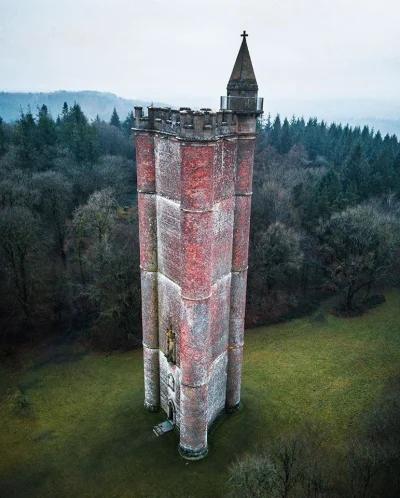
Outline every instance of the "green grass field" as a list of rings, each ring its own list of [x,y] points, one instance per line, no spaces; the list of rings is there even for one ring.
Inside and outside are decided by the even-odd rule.
[[[400,373],[400,291],[386,292],[387,302],[359,318],[343,319],[324,314],[324,321],[313,321],[311,317],[294,320],[289,323],[247,331],[242,394],[243,404],[239,412],[226,418],[214,429],[209,439],[210,455],[201,462],[187,462],[178,457],[178,436],[172,432],[158,438],[153,435],[152,427],[164,418],[162,414],[148,414],[143,407],[143,383],[141,351],[109,355],[90,354],[73,356],[64,348],[31,352],[21,368],[0,367],[0,497],[9,497],[217,497],[227,495],[228,466],[237,456],[261,443],[300,430],[308,422],[324,427],[327,435],[327,443],[333,451],[343,452],[348,438],[359,429],[360,415],[378,399],[388,379]],[[15,392],[18,385],[27,395],[30,406],[16,411]]]

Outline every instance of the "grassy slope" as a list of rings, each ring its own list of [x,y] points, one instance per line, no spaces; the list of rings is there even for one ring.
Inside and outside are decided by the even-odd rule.
[[[1,497],[93,497],[97,496],[114,497],[196,497],[223,496],[227,489],[227,466],[236,456],[262,442],[299,429],[308,421],[325,426],[331,448],[340,452],[352,431],[358,431],[358,418],[380,394],[388,378],[400,373],[400,291],[387,293],[388,302],[360,318],[347,320],[327,316],[324,322],[314,322],[308,317],[285,324],[247,332],[243,381],[243,406],[240,411],[217,426],[210,438],[210,454],[205,460],[196,463],[186,462],[177,455],[178,438],[173,432],[157,439],[151,432],[153,425],[164,418],[161,414],[148,414],[142,409],[143,391],[142,360],[140,351],[109,356],[88,355],[75,362],[48,362],[40,367],[37,357],[30,360],[27,368],[17,374],[1,369],[0,406],[0,493]],[[21,384],[31,399],[32,413],[15,415],[11,401],[6,397],[9,387]]]

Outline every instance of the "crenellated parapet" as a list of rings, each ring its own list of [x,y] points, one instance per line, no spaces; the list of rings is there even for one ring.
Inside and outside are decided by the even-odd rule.
[[[142,107],[135,107],[135,122],[134,131],[150,131],[169,134],[181,139],[194,140],[215,140],[220,137],[232,135],[237,132],[237,120],[233,111],[228,109],[222,110],[215,112],[208,108],[203,108],[199,110],[193,110],[187,107],[182,107],[178,110],[167,107],[159,107],[149,106],[147,116],[145,116]]]

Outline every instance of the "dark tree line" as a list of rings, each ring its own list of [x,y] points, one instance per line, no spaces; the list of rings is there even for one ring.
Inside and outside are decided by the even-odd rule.
[[[64,106],[55,121],[44,105],[36,113],[23,113],[15,126],[0,122],[0,225],[1,277],[0,306],[2,342],[28,338],[47,331],[79,330],[81,334],[105,348],[123,347],[139,343],[140,329],[138,242],[137,217],[134,199],[135,185],[134,141],[131,135],[133,112],[122,121],[115,109],[108,123],[97,118],[90,123],[79,105]],[[362,129],[293,117],[290,121],[277,116],[272,123],[270,116],[259,126],[255,163],[250,245],[247,316],[250,324],[279,320],[311,309],[314,303],[329,292],[342,292],[345,312],[360,307],[374,291],[375,284],[388,273],[395,279],[400,273],[395,261],[399,246],[400,146],[396,136],[383,136],[367,127]]]

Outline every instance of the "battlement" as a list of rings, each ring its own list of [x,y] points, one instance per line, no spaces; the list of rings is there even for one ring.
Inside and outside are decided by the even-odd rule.
[[[215,112],[208,108],[203,108],[199,111],[186,107],[182,107],[178,110],[167,107],[163,108],[160,107],[148,106],[148,116],[144,116],[143,107],[135,107],[135,120],[134,131],[146,130],[170,134],[182,139],[207,140],[212,140],[218,137],[235,134],[237,131],[237,120],[235,115],[232,110],[225,109]]]

